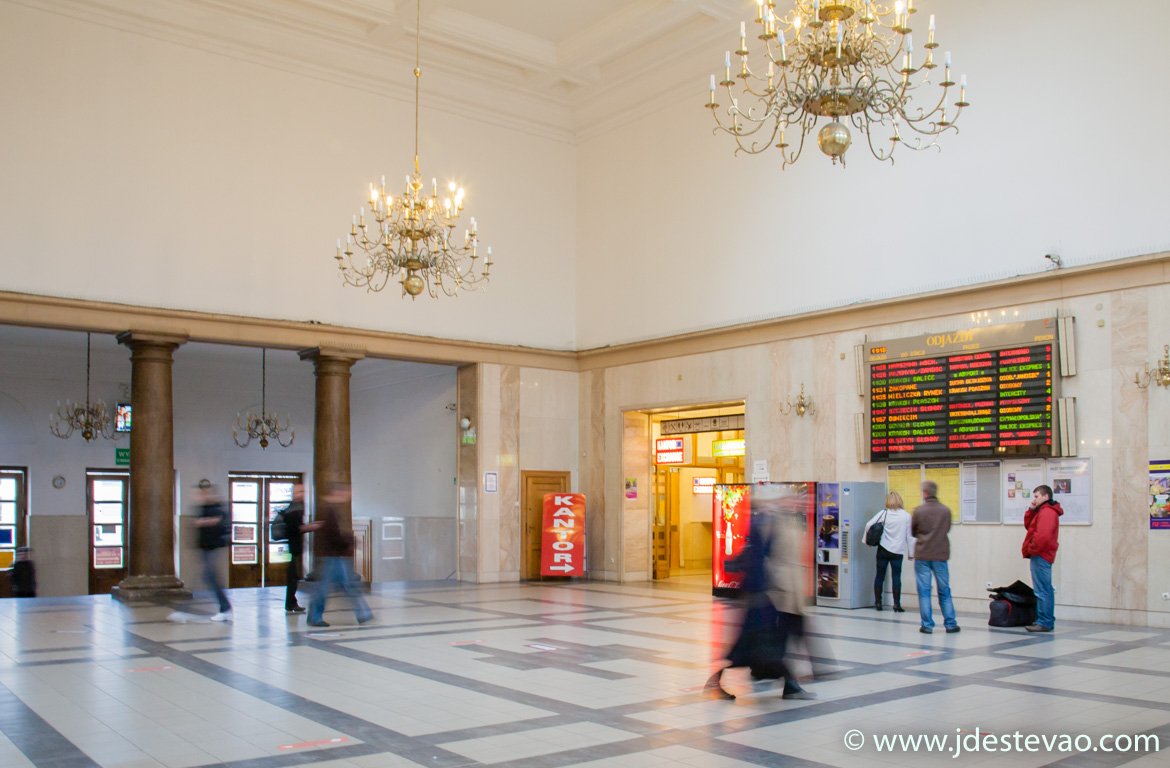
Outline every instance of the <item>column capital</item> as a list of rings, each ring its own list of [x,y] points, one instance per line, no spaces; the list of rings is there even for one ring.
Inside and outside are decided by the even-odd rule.
[[[132,348],[138,345],[157,345],[161,346],[168,345],[175,348],[189,341],[189,335],[163,332],[157,332],[131,329],[117,334],[116,338],[119,343]]]
[[[312,360],[316,362],[326,361],[335,362],[344,362],[350,365],[366,357],[365,349],[323,346],[300,350],[298,354],[301,360]]]

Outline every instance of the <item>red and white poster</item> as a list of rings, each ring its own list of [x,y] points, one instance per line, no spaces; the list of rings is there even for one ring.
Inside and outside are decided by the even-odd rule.
[[[585,495],[577,493],[545,494],[543,501],[543,528],[541,554],[541,574],[548,576],[585,576]]]

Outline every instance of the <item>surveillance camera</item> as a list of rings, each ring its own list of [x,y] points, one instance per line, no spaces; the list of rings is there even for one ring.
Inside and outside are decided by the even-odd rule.
[[[1054,267],[1059,268],[1063,266],[1061,257],[1057,254],[1045,254],[1044,258],[1050,261]]]

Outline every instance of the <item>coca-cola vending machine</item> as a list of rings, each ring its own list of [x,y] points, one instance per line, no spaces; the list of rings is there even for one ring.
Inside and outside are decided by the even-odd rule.
[[[734,596],[740,592],[743,573],[736,569],[736,559],[746,544],[751,528],[752,516],[765,513],[779,515],[785,524],[776,529],[789,539],[783,543],[804,568],[806,576],[802,589],[809,598],[814,593],[811,572],[816,505],[816,484],[808,482],[770,482],[754,484],[719,484],[714,487],[713,510],[712,593],[716,596]]]

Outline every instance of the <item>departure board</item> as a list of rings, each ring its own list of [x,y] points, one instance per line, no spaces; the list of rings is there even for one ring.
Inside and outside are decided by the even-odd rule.
[[[1053,454],[1053,364],[1056,339],[1052,321],[1035,321],[1013,325],[1008,332],[986,333],[991,328],[870,345],[870,450],[872,461],[948,456],[1049,456]],[[1034,342],[994,349],[984,347],[1019,339]],[[946,354],[929,354],[933,346]]]

